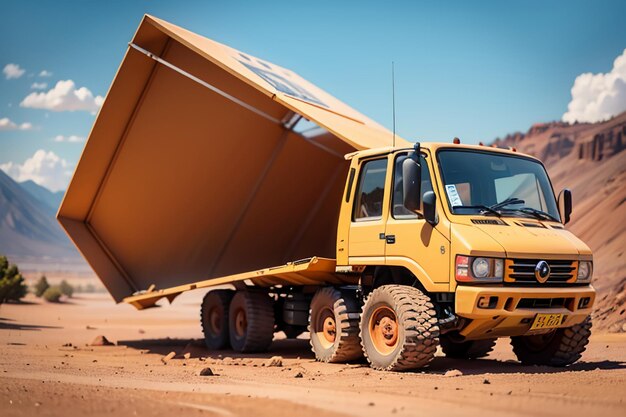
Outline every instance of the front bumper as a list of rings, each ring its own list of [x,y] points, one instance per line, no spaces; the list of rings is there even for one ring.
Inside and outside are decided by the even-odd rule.
[[[457,315],[468,320],[468,324],[460,330],[460,334],[468,340],[504,336],[513,336],[545,332],[545,330],[529,331],[535,316],[540,313],[564,314],[564,319],[560,327],[568,327],[580,323],[591,313],[596,293],[594,288],[590,285],[577,287],[535,287],[531,288],[509,287],[492,287],[459,285],[456,290],[455,301],[455,310]],[[492,301],[487,309],[478,306],[480,299]],[[581,306],[582,299],[589,299],[585,306]]]

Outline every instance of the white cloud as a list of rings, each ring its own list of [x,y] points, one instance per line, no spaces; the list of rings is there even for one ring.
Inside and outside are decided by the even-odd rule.
[[[53,88],[46,92],[38,93],[34,92],[28,95],[20,104],[21,107],[44,109],[55,111],[88,111],[94,114],[100,108],[104,100],[103,96],[93,96],[92,92],[85,87],[76,88],[75,83],[71,80],[58,81]]]
[[[48,84],[44,82],[40,83],[39,83],[36,82],[31,85],[31,89],[42,90],[47,88]]]
[[[46,70],[42,70],[39,74],[40,77],[51,77],[52,75],[52,73]]]
[[[29,158],[22,164],[11,162],[0,164],[0,168],[15,180],[19,182],[30,180],[55,192],[59,190],[64,190],[67,186],[71,177],[72,172],[70,164],[65,160],[61,158],[53,152],[40,149],[35,152],[33,156]]]
[[[581,122],[595,122],[605,120],[626,110],[626,48],[623,53],[615,59],[612,70],[607,73],[583,73],[577,77],[571,90],[572,98],[568,106],[568,110],[562,117],[563,121],[572,123],[576,121]]]
[[[6,118],[0,118],[0,131],[17,130],[31,130],[33,129],[33,125],[31,123],[27,122],[20,124],[18,124],[5,117]]]
[[[55,142],[63,142],[78,143],[83,142],[85,141],[85,137],[75,135],[65,136],[61,135],[57,135],[54,139]]]
[[[16,79],[21,77],[25,72],[25,70],[21,68],[18,64],[9,63],[4,67],[3,72],[5,75],[6,79]]]

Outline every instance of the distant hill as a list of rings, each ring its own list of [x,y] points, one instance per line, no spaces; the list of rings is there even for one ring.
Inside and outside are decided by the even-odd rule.
[[[78,268],[85,269],[85,263],[55,219],[55,212],[54,203],[59,200],[54,193],[48,192],[52,196],[46,196],[45,190],[37,190],[37,186],[18,184],[0,169],[0,253],[8,256],[11,261],[20,265],[28,265],[26,269],[33,268],[39,270],[53,268],[57,270]],[[39,198],[26,191],[26,187],[32,188]]]
[[[572,220],[566,227],[586,242],[594,252],[594,285],[599,291],[596,325],[618,331],[626,331],[626,289],[626,112],[604,122],[596,123],[567,124],[561,122],[539,123],[534,125],[525,133],[515,133],[494,142],[497,146],[514,147],[519,151],[540,158],[547,167],[556,192],[566,187],[572,190],[574,202]]]
[[[60,205],[64,195],[63,191],[53,192],[46,188],[38,184],[31,180],[29,180],[19,183],[21,187],[51,210],[55,215]]]

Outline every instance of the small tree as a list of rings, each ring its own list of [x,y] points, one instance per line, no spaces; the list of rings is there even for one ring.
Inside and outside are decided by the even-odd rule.
[[[9,301],[18,301],[26,295],[27,289],[23,276],[19,272],[17,265],[9,265],[8,259],[4,256],[0,256],[0,304]]]
[[[50,286],[45,275],[42,275],[35,285],[34,286],[34,292],[37,297],[41,297]]]
[[[59,286],[59,288],[62,294],[70,298],[71,298],[74,292],[74,290],[73,286],[69,284],[66,280],[62,280],[62,281]]]
[[[42,297],[47,301],[50,302],[55,302],[55,303],[59,302],[62,295],[63,295],[59,287],[57,286],[51,286],[44,292]]]

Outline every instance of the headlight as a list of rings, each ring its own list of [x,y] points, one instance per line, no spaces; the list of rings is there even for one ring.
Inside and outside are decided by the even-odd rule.
[[[456,257],[455,270],[455,277],[458,282],[502,282],[503,276],[503,259],[496,258],[476,257],[457,255]]]
[[[592,273],[592,262],[586,261],[580,261],[578,267],[577,282],[587,282],[591,281]]]
[[[472,263],[472,272],[474,277],[479,278],[484,278],[488,276],[490,271],[488,259],[484,258],[476,258]]]

